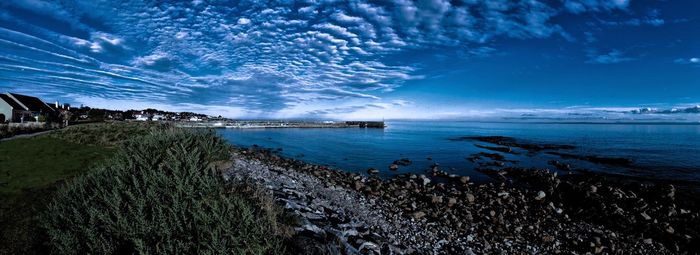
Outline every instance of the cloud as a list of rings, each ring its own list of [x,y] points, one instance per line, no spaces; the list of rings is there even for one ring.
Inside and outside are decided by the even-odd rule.
[[[135,58],[131,63],[133,65],[137,67],[144,67],[156,70],[163,71],[167,71],[176,66],[177,65],[177,61],[167,54],[163,52],[157,52],[152,54],[145,56]]]
[[[645,25],[649,25],[657,27],[664,25],[667,22],[663,19],[659,18],[646,17],[648,18],[640,19],[635,18],[626,20],[618,21],[601,21],[602,24],[608,26],[636,26],[634,27]]]
[[[240,25],[246,25],[250,23],[251,21],[250,19],[244,18],[239,18],[237,23]]]
[[[674,59],[674,63],[681,64],[687,64],[696,65],[700,65],[700,58],[696,57],[691,57],[693,58],[679,58],[675,60]]]
[[[100,97],[117,100],[146,101],[169,105],[226,105],[242,108],[251,113],[270,115],[291,109],[300,109],[312,102],[340,102],[344,100],[363,100],[364,108],[348,108],[359,110],[379,110],[383,99],[408,82],[426,77],[418,64],[396,60],[419,50],[443,49],[461,52],[460,57],[487,57],[498,52],[490,43],[500,39],[521,39],[557,37],[567,38],[568,32],[555,20],[558,15],[591,12],[611,12],[628,8],[629,1],[575,0],[555,1],[457,1],[437,0],[415,1],[403,0],[381,1],[309,1],[305,3],[285,1],[239,1],[234,2],[182,1],[157,3],[142,1],[108,1],[104,2],[19,0],[2,2],[3,20],[10,20],[14,27],[4,29],[0,54],[0,85],[4,88],[27,83],[37,90],[53,91],[61,96],[88,98]],[[617,63],[631,60],[617,50],[590,58],[596,63]],[[46,16],[70,25],[69,32],[59,26],[36,21],[36,17],[11,12],[16,9]],[[303,114],[328,108],[299,111]],[[343,112],[345,108],[327,112]],[[36,76],[37,71],[48,75]]]
[[[565,9],[570,12],[578,14],[589,11],[609,11],[617,9],[624,9],[628,7],[630,0],[565,0],[564,3]]]
[[[623,52],[618,50],[614,49],[609,52],[604,54],[596,54],[595,51],[589,53],[588,55],[589,59],[586,63],[603,64],[613,64],[631,61],[635,59],[629,57],[625,57]]]

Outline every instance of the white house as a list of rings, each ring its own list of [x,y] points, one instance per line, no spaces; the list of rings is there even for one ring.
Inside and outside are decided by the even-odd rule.
[[[149,119],[149,117],[145,114],[136,114],[135,116],[137,121],[148,121]]]

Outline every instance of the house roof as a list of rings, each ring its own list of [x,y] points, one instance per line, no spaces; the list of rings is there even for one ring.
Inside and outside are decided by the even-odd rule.
[[[14,109],[24,109],[24,107],[19,104],[13,99],[7,95],[5,94],[0,94],[0,100],[2,100],[8,104]]]
[[[34,112],[53,112],[54,110],[43,102],[43,101],[36,97],[34,97],[23,95],[11,93],[5,94],[10,96],[8,97],[14,98],[18,104],[24,106],[19,108]]]

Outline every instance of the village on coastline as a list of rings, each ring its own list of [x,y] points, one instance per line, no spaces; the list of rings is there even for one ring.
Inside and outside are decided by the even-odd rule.
[[[324,120],[236,120],[223,117],[190,112],[172,112],[155,109],[133,110],[124,111],[93,108],[86,106],[74,107],[69,104],[56,101],[51,103],[33,96],[7,92],[0,95],[0,128],[13,128],[17,130],[31,129],[36,130],[58,128],[74,124],[109,121],[169,122],[181,127],[194,128],[239,128],[243,129],[264,128],[385,128],[385,121],[346,121]]]

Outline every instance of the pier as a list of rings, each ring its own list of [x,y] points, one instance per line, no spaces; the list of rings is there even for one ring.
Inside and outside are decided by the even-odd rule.
[[[225,121],[215,121],[193,122],[177,122],[177,126],[189,128],[227,128],[250,129],[273,128],[380,128],[382,129],[386,127],[384,121],[294,121],[272,120],[227,120]]]

